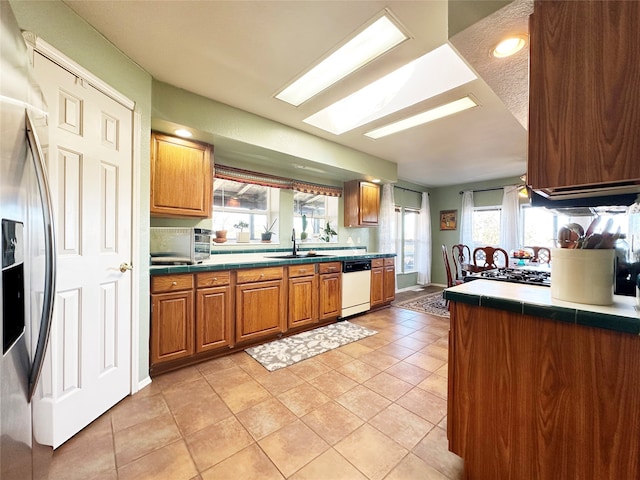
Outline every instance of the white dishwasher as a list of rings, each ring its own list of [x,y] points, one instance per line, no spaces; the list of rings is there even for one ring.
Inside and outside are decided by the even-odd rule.
[[[342,288],[342,300],[341,317],[343,318],[363,312],[368,311],[370,307],[371,264],[370,259],[363,259],[359,260],[351,260],[343,262]]]

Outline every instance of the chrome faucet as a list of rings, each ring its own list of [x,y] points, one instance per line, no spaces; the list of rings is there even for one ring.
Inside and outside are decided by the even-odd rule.
[[[295,229],[296,228],[292,229],[292,237],[293,247],[292,252],[293,256],[296,256],[297,254],[296,241]]]

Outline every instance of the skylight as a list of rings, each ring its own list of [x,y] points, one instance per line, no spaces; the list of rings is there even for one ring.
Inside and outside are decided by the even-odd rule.
[[[333,53],[276,95],[277,98],[293,105],[298,106],[307,100],[407,39],[408,35],[402,32],[389,16],[383,15],[357,35]]]
[[[384,126],[365,133],[366,136],[376,139],[396,133],[420,125],[463,111],[477,106],[478,105],[469,95],[455,101],[444,104],[426,111]]]
[[[449,45],[445,44],[372,83],[347,97],[306,118],[304,122],[334,134],[338,135],[440,94],[476,79],[477,77],[458,56]]]

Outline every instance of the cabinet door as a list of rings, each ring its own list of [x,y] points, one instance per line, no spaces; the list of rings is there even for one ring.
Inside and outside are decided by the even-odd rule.
[[[534,189],[549,193],[569,192],[579,186],[594,185],[624,187],[640,180],[640,163],[637,157],[640,145],[640,91],[638,79],[640,75],[640,1],[598,1],[560,2],[536,1],[530,24],[530,48],[529,147],[527,179]]]
[[[288,327],[292,328],[312,324],[318,322],[318,278],[316,274],[310,276],[298,277],[289,279],[289,290]]]
[[[210,146],[164,135],[152,133],[151,158],[151,197],[150,212],[152,216],[172,216],[211,217],[212,187],[212,155]]]
[[[320,275],[319,294],[319,320],[326,320],[332,318],[337,318],[341,312],[341,273],[333,273]]]
[[[384,303],[384,267],[378,267],[376,268],[372,268],[371,273],[371,297],[370,299],[371,307],[373,307]]]
[[[384,287],[383,289],[384,293],[384,303],[391,302],[395,299],[395,266],[385,266],[384,269],[384,281],[383,279]]]
[[[151,354],[151,365],[192,355],[194,351],[194,334],[193,291],[184,291],[182,292],[152,295]]]
[[[231,345],[232,339],[231,298],[231,290],[230,286],[221,286],[223,287],[206,288],[197,290],[196,297],[196,352],[201,352],[215,349]]]
[[[361,182],[360,187],[360,225],[365,226],[377,226],[379,223],[380,197],[379,187],[378,185],[365,182]]]
[[[375,184],[357,180],[344,182],[344,224],[346,227],[361,226],[377,226],[379,222],[380,196],[379,186]]]
[[[268,281],[242,284],[236,286],[236,341],[240,342],[270,336],[284,331],[284,325],[286,318],[283,284],[282,280]]]

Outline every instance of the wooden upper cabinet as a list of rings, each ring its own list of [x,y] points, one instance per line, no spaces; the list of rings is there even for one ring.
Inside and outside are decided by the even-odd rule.
[[[640,184],[640,162],[637,157],[640,150],[640,26],[640,1],[588,1],[574,2],[536,1],[530,20],[530,67],[528,184],[543,194],[558,195],[589,187],[610,187],[620,191],[637,189]]]
[[[150,212],[152,216],[177,217],[211,217],[212,199],[212,183],[213,167],[212,146],[152,132],[151,141],[151,199]]]
[[[380,190],[379,185],[365,181],[355,180],[344,183],[344,227],[369,226],[379,226],[380,200]]]

